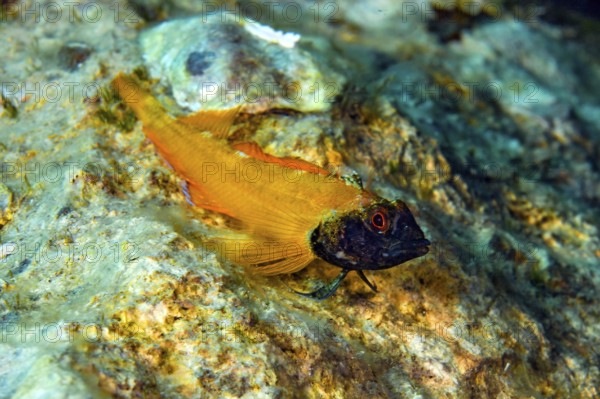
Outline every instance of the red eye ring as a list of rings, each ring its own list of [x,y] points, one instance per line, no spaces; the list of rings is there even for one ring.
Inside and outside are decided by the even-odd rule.
[[[388,231],[387,230],[389,226],[389,221],[385,212],[384,212],[380,210],[375,212],[371,215],[371,225],[376,229],[382,232]]]

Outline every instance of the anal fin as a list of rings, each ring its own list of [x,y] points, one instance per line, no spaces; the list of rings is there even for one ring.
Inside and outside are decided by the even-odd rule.
[[[304,242],[297,242],[264,241],[260,239],[244,238],[237,239],[233,238],[219,237],[210,240],[206,242],[207,248],[214,250],[232,262],[246,267],[252,272],[262,275],[273,275],[294,273],[302,269],[316,258]]]

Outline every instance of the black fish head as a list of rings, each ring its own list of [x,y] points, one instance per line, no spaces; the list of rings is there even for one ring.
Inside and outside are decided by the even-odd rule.
[[[351,270],[373,270],[390,268],[412,259],[425,255],[429,250],[430,243],[425,237],[406,204],[399,200],[392,202],[380,199],[366,208],[342,214],[334,214],[328,217],[311,233],[311,246],[316,255],[322,259],[334,265]]]

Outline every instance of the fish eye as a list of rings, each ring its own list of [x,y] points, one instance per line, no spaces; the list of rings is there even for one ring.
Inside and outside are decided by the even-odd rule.
[[[379,210],[378,210],[371,215],[371,223],[373,227],[374,227],[381,232],[386,232],[389,226],[389,222],[387,216],[383,211]]]

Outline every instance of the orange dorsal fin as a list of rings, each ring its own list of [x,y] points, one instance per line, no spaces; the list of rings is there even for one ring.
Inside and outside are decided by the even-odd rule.
[[[233,123],[241,107],[239,106],[235,108],[226,110],[202,110],[195,113],[177,118],[178,121],[196,129],[202,131],[208,131],[218,138],[226,138]]]
[[[260,146],[255,142],[242,142],[231,145],[236,150],[242,152],[248,156],[265,162],[278,164],[288,168],[306,171],[316,174],[326,175],[324,176],[330,175],[329,171],[319,166],[298,158],[288,157],[277,157],[264,152]]]

